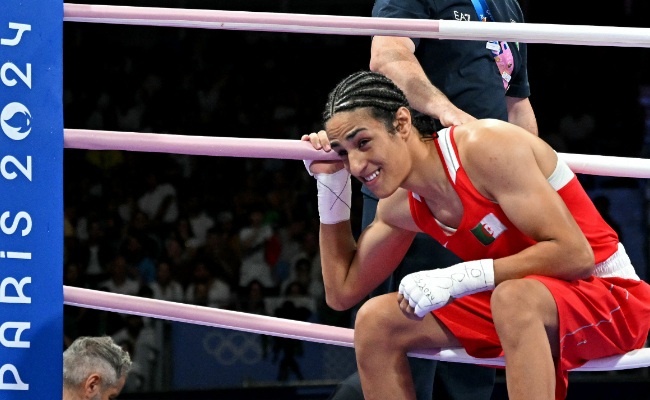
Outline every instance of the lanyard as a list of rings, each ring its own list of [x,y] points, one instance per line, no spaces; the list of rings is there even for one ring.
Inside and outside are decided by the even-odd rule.
[[[478,15],[480,21],[488,22],[488,20],[491,22],[495,22],[495,21],[485,0],[471,0],[474,7]]]
[[[507,92],[512,74],[514,70],[514,59],[510,48],[506,42],[488,41],[486,44],[486,48],[492,51],[493,56],[503,80],[504,87]],[[488,6],[486,0],[471,0],[480,21],[487,22],[495,22]]]

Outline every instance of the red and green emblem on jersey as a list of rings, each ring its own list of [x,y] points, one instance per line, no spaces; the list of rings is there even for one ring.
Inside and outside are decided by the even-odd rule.
[[[472,229],[469,231],[485,246],[491,244],[500,235],[508,228],[502,224],[494,214],[491,213],[487,215]]]

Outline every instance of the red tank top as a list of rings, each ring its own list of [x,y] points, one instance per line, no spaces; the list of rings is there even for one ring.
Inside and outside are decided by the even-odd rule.
[[[417,226],[465,261],[490,258],[495,259],[515,254],[536,243],[514,226],[499,206],[482,196],[473,186],[460,163],[460,158],[453,137],[453,127],[439,131],[439,138],[435,139],[435,143],[449,180],[460,198],[463,205],[464,213],[460,224],[455,233],[448,235],[436,221],[424,200],[418,194],[409,192],[409,203],[412,216]],[[604,221],[574,174],[566,166],[562,177],[559,182],[555,173],[548,179],[563,200],[592,247],[596,264],[604,261],[617,251],[618,237],[611,227]]]

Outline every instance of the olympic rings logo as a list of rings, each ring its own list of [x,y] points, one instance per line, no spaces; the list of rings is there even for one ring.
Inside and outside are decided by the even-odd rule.
[[[238,362],[242,362],[248,365],[253,365],[259,363],[263,357],[263,350],[259,338],[253,334],[234,331],[219,331],[212,331],[204,337],[203,342],[204,350],[211,355],[222,365],[230,366]]]

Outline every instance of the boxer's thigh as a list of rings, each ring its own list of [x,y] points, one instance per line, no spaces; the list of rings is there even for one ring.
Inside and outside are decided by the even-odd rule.
[[[495,378],[495,369],[476,365],[456,363],[437,362],[437,366],[432,368],[412,369],[413,379],[416,386],[417,399],[454,400],[490,400],[493,389]],[[460,258],[444,247],[438,242],[426,234],[418,234],[403,261],[393,275],[393,281],[398,285],[402,278],[410,273],[446,267],[462,262]],[[419,360],[423,362],[434,362],[427,360]]]

